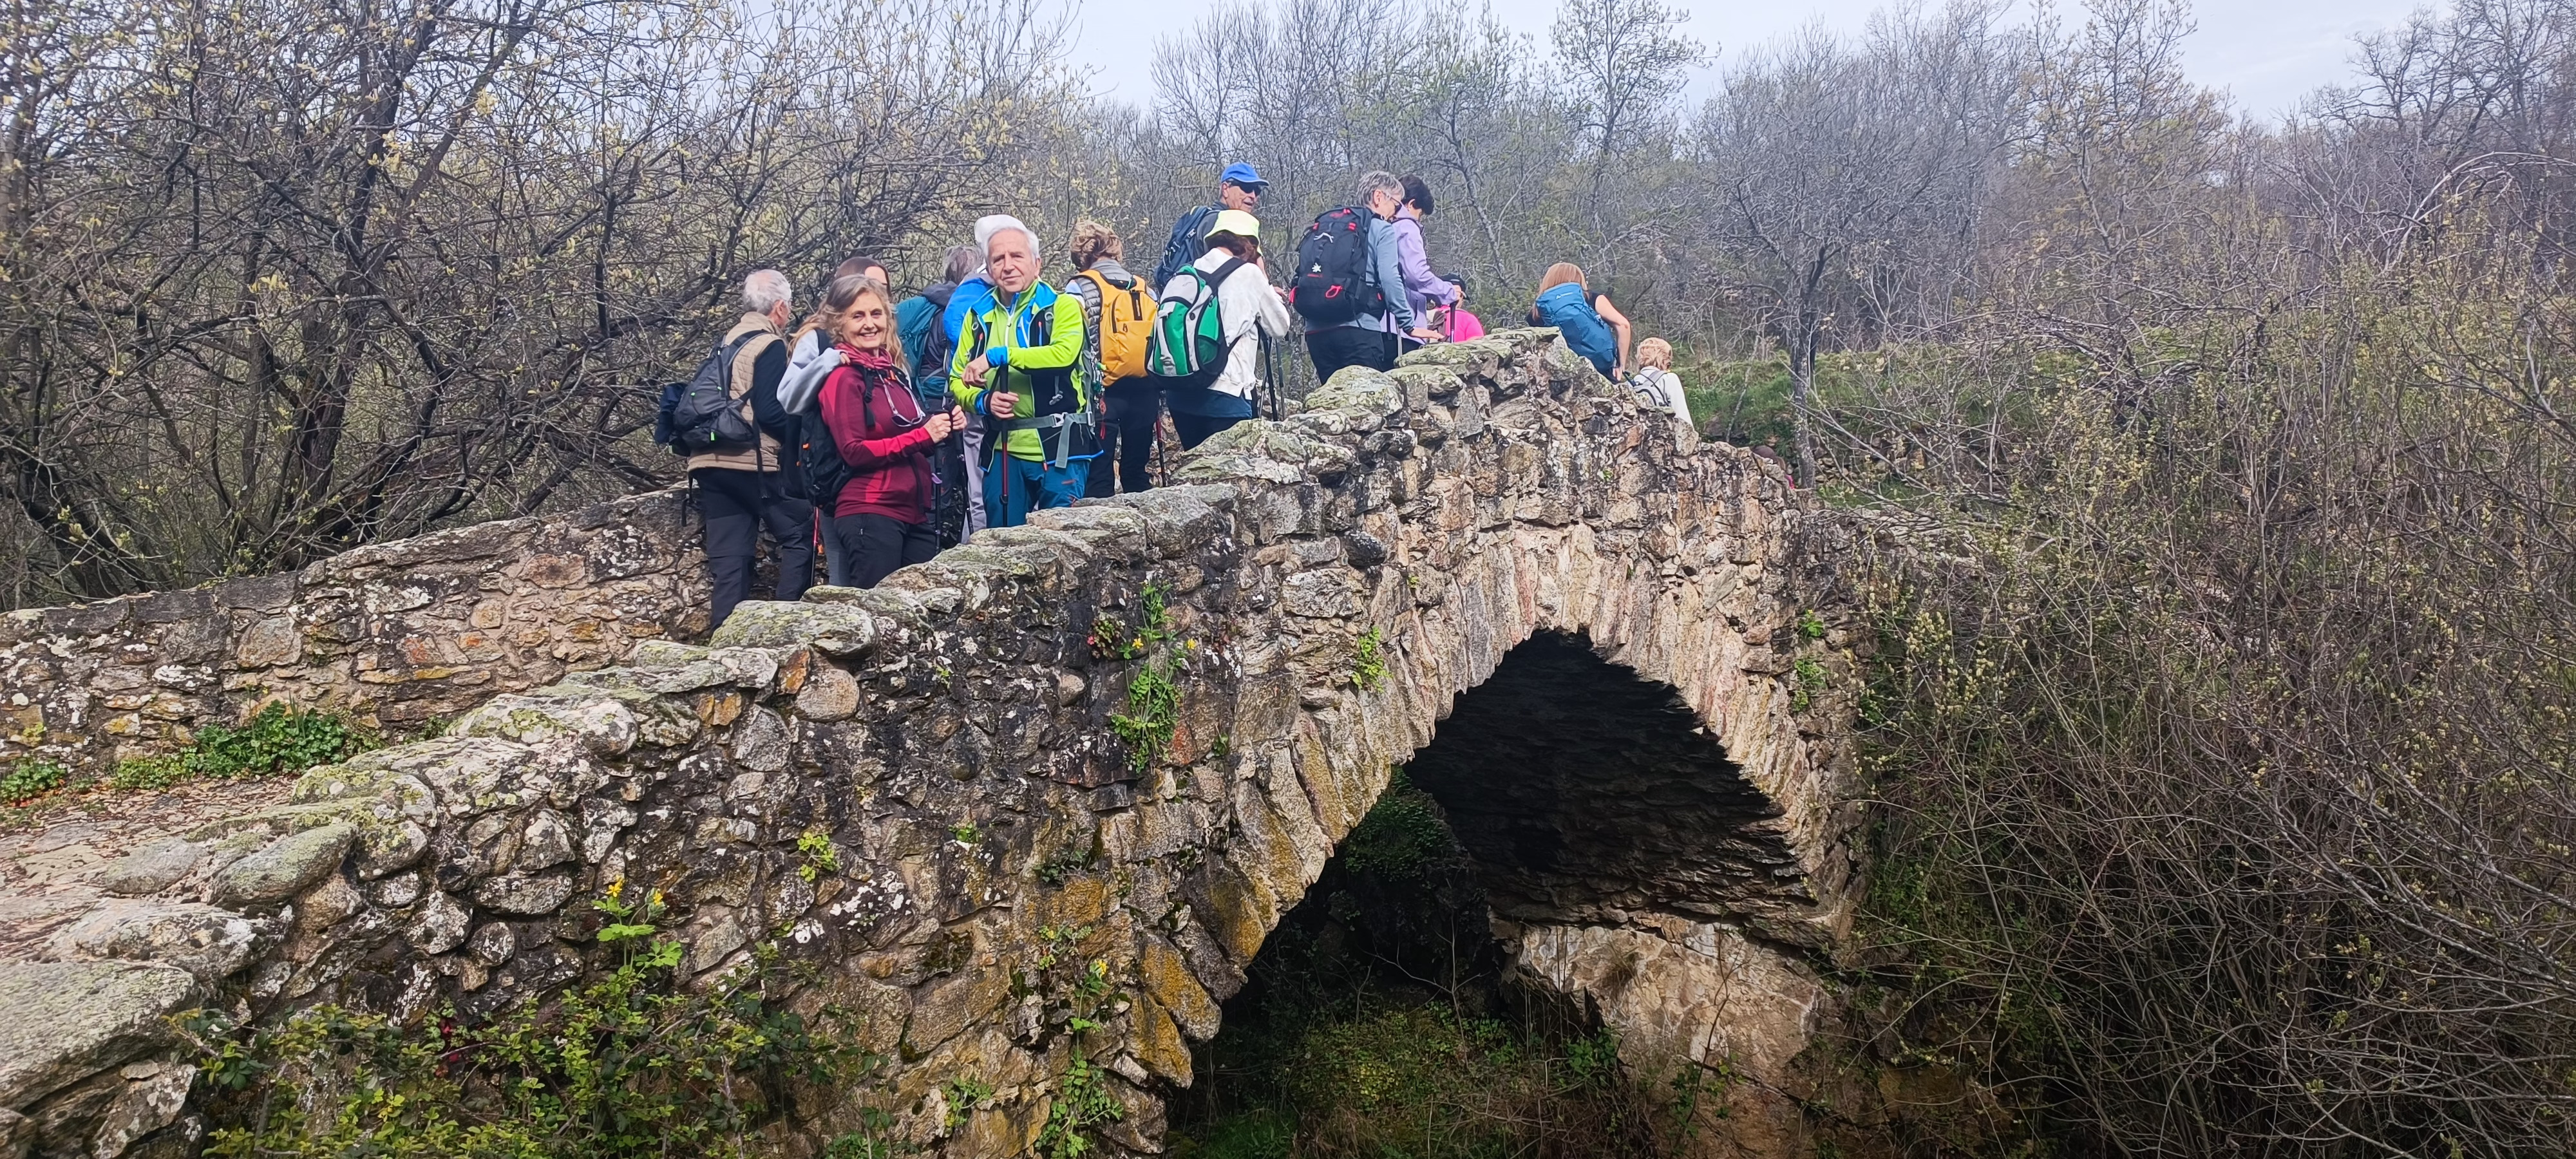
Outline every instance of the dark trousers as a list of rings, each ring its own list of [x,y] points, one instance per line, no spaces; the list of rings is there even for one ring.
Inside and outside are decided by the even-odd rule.
[[[1396,335],[1354,327],[1333,327],[1308,331],[1305,338],[1308,351],[1316,369],[1318,384],[1328,383],[1335,372],[1347,366],[1363,366],[1382,371],[1392,369],[1397,355]]]
[[[873,588],[895,569],[930,560],[940,549],[939,533],[930,521],[908,524],[882,514],[865,513],[835,517],[830,521],[832,554],[848,558],[847,586]]]
[[[1193,449],[1215,434],[1247,420],[1247,416],[1213,417],[1181,413],[1176,411],[1173,416],[1174,425],[1184,450]]]
[[[748,596],[759,532],[764,525],[779,560],[775,598],[784,601],[798,600],[810,584],[813,558],[813,512],[810,503],[777,493],[781,483],[776,474],[744,470],[711,468],[692,471],[701,509],[712,592],[710,601],[711,627],[721,625],[737,604]]]
[[[942,548],[964,541],[969,527],[969,468],[964,449],[966,439],[961,436],[943,440],[933,450],[935,489],[930,521]]]
[[[1145,381],[1132,384],[1112,384],[1107,393],[1108,424],[1102,429],[1103,453],[1093,461],[1093,488],[1087,493],[1093,497],[1104,497],[1111,493],[1107,486],[1114,459],[1117,491],[1134,492],[1151,488],[1148,472],[1162,407],[1161,391]]]

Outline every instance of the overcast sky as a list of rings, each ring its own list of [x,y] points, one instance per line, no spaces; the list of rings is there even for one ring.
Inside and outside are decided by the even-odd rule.
[[[2271,118],[2287,111],[2315,87],[2348,79],[2354,36],[2399,24],[2423,0],[2202,0],[2196,7],[2198,30],[2187,44],[2190,66],[2198,81],[2231,92],[2239,110]],[[1080,0],[1079,28],[1071,59],[1095,77],[1094,88],[1142,105],[1153,96],[1148,67],[1154,37],[1173,28],[1174,14],[1197,10],[1168,0]],[[1860,31],[1880,0],[1680,0],[1692,13],[1691,34],[1720,48],[1720,65],[1740,49],[1778,38],[1813,20],[1840,31]],[[1556,8],[1555,0],[1490,0],[1493,13],[1516,29],[1543,39]]]

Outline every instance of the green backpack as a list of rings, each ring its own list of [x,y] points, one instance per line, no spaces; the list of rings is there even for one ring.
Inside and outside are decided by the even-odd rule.
[[[1246,264],[1241,258],[1230,258],[1211,273],[1202,274],[1194,265],[1183,268],[1164,289],[1149,338],[1145,364],[1147,377],[1162,389],[1204,388],[1212,384],[1227,364],[1228,350],[1217,291],[1226,279]]]

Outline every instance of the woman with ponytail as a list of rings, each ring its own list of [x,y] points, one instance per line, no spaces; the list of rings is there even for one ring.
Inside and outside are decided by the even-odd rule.
[[[899,567],[930,560],[940,545],[931,522],[933,446],[963,426],[964,414],[956,408],[926,413],[909,382],[906,359],[895,329],[891,297],[882,283],[862,276],[849,290],[849,305],[830,320],[830,333],[841,360],[822,386],[819,399],[824,423],[848,475],[822,485],[835,494],[815,496],[818,508],[830,513],[831,556],[848,559],[847,586],[870,588]]]

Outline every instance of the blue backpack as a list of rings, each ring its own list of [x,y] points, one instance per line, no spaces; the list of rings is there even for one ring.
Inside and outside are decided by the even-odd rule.
[[[911,359],[910,374],[916,393],[927,409],[944,410],[950,403],[948,396],[949,363],[954,343],[940,322],[957,287],[943,284],[932,287],[895,307],[895,318],[899,340]]]
[[[1592,306],[1584,285],[1568,281],[1539,294],[1535,304],[1542,324],[1558,328],[1571,349],[1592,364],[1598,372],[1606,376],[1613,371],[1616,355],[1616,343],[1613,331]]]

